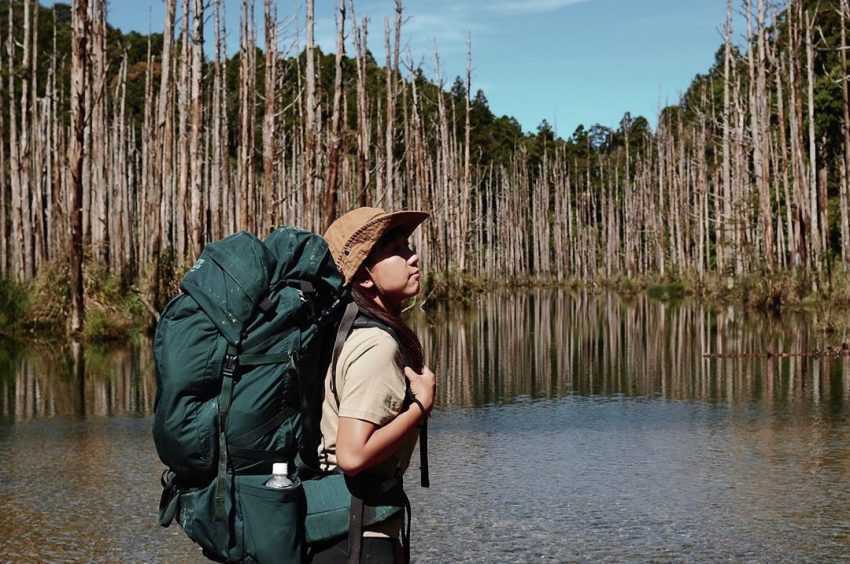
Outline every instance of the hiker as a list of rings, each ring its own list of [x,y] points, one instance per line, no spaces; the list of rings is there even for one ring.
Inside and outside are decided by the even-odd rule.
[[[406,503],[400,481],[418,437],[418,430],[433,406],[435,389],[435,374],[424,364],[421,344],[415,334],[400,317],[405,301],[419,294],[421,274],[417,256],[407,243],[411,233],[428,217],[428,213],[413,211],[386,212],[378,208],[361,207],[342,216],[331,225],[325,234],[331,253],[352,293],[354,306],[348,307],[358,313],[350,334],[337,337],[334,362],[328,369],[322,411],[319,459],[322,471],[342,471],[354,497],[380,495],[398,490]],[[409,560],[409,546],[402,512],[387,520],[365,528],[360,539],[344,539],[314,555],[313,563],[345,561],[353,543],[361,542],[360,551],[363,562],[404,562]]]

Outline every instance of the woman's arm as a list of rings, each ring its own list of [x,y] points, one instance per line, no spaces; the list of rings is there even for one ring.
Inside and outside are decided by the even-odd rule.
[[[405,368],[414,397],[421,403],[422,407],[414,403],[385,425],[380,427],[368,421],[349,417],[340,417],[337,435],[336,454],[338,466],[348,475],[355,475],[389,458],[397,449],[405,436],[418,425],[426,414],[422,409],[429,412],[433,405],[435,382],[435,376],[431,370],[425,367],[422,374],[418,374],[409,368]]]

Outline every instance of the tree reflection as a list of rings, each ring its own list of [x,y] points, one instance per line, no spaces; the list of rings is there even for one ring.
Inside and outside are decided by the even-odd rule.
[[[0,416],[18,421],[50,416],[79,416],[142,415],[152,413],[155,390],[152,354],[150,340],[143,337],[131,344],[118,347],[102,347],[86,346],[77,342],[70,342],[61,346],[36,346],[10,354],[6,347],[0,355]]]
[[[638,297],[626,299],[609,293],[574,293],[544,289],[525,292],[500,292],[479,296],[469,309],[440,307],[435,311],[414,313],[413,321],[423,343],[428,361],[439,377],[438,393],[440,406],[471,406],[562,397],[566,395],[639,396],[745,404],[752,401],[790,405],[814,405],[833,410],[844,410],[850,393],[850,357],[817,354],[842,344],[846,336],[840,331],[825,332],[817,328],[830,326],[829,312],[789,313],[780,318],[725,307],[713,310],[691,301],[669,304]],[[62,346],[22,348],[7,344],[0,347],[0,417],[18,421],[58,415],[70,416],[151,415],[155,396],[155,377],[150,338],[141,337],[128,346]]]
[[[850,357],[823,353],[841,345],[842,335],[817,330],[826,314],[817,312],[787,314],[780,318],[723,307],[714,311],[694,302],[661,303],[642,296],[626,299],[610,293],[572,293],[563,291],[537,290],[524,293],[496,293],[479,297],[470,311],[442,307],[427,317],[418,313],[417,326],[428,358],[440,378],[439,399],[442,406],[469,406],[541,398],[553,398],[568,394],[615,396],[656,396],[674,400],[701,400],[737,403],[754,401],[783,402],[807,399],[817,404],[825,400],[842,405],[850,394],[850,380],[844,376]]]

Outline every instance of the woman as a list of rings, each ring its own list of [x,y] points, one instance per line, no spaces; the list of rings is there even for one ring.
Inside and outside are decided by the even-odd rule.
[[[332,224],[325,234],[331,252],[351,291],[360,316],[338,353],[327,374],[321,424],[322,438],[319,455],[323,471],[342,470],[350,482],[380,488],[399,480],[406,469],[422,423],[433,406],[436,376],[424,365],[420,341],[400,317],[404,303],[419,293],[421,276],[417,256],[408,245],[409,236],[429,215],[423,212],[407,211],[388,213],[381,209],[362,207],[347,213]],[[403,562],[406,558],[400,542],[402,518],[400,514],[395,518],[368,528],[363,535],[361,553],[365,562]],[[349,543],[348,539],[315,557],[313,562],[338,561]]]

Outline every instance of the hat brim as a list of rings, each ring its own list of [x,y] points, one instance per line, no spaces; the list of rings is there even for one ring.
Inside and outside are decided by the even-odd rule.
[[[348,259],[348,263],[343,270],[346,284],[352,280],[356,272],[367,258],[378,241],[388,233],[396,230],[399,234],[407,239],[420,224],[430,217],[430,213],[419,211],[410,211],[404,210],[383,214],[372,219],[359,228],[347,242],[346,247],[357,247],[356,256],[352,256]]]
[[[383,237],[387,233],[393,231],[398,230],[399,234],[409,237],[418,226],[431,216],[429,213],[420,211],[399,211],[389,213],[372,221],[382,221],[386,223],[386,227],[382,231],[380,236]]]

